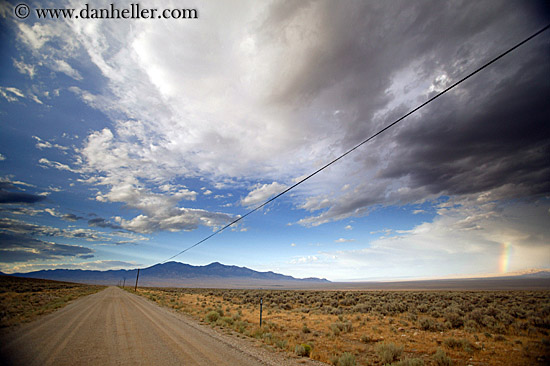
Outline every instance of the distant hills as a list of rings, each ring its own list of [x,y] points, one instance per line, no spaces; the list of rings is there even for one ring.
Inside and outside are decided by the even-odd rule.
[[[174,261],[161,264],[157,264],[139,271],[139,286],[186,287],[240,287],[244,288],[253,287],[264,287],[269,288],[276,287],[306,287],[310,284],[317,284],[330,283],[327,279],[311,278],[300,279],[272,272],[260,272],[244,267],[226,265],[216,262],[203,266],[195,266]],[[138,269],[130,270],[109,270],[105,271],[68,269],[56,269],[54,270],[44,270],[26,273],[16,273],[11,276],[46,279],[61,281],[93,284],[114,285],[125,282],[126,286],[134,286]]]
[[[203,266],[195,266],[178,262],[168,262],[163,264],[159,264],[140,270],[139,281],[139,286],[166,287],[238,288],[289,289],[355,290],[528,290],[534,290],[539,289],[550,290],[550,270],[531,270],[498,276],[467,278],[457,278],[414,280],[343,282],[331,282],[325,279],[313,278],[300,279],[285,275],[272,272],[260,272],[244,267],[226,265],[216,262]],[[137,269],[129,270],[112,270],[102,271],[57,269],[55,270],[44,270],[26,273],[15,273],[10,276],[33,278],[91,284],[114,285],[125,283],[126,287],[135,287]]]
[[[526,273],[519,274],[517,277],[526,278],[533,278],[540,279],[544,278],[546,279],[550,279],[550,271],[546,270],[536,270],[534,271],[530,271]]]

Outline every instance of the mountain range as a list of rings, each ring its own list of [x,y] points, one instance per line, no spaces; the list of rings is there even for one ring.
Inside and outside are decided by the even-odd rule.
[[[139,286],[166,287],[240,288],[293,289],[384,290],[502,290],[550,289],[550,270],[532,270],[497,276],[458,278],[411,280],[344,282],[332,282],[325,279],[313,278],[300,279],[285,275],[272,272],[260,272],[244,267],[223,264],[216,262],[203,266],[195,266],[178,262],[161,263],[139,270]],[[70,269],[57,269],[53,270],[44,270],[26,273],[15,273],[8,276],[33,278],[92,284],[109,285],[122,285],[134,287],[136,282],[137,269],[127,270],[109,270],[105,271]]]
[[[155,265],[139,270],[139,286],[189,287],[241,287],[245,288],[252,287],[293,287],[314,284],[330,283],[327,279],[311,278],[300,279],[285,275],[272,272],[260,272],[244,267],[223,264],[216,262],[203,266],[195,266],[174,261]],[[70,269],[56,269],[54,270],[43,270],[26,273],[15,273],[10,275],[19,277],[36,278],[70,282],[107,285],[125,284],[134,287],[137,275],[137,269],[129,270],[109,270],[105,271]]]

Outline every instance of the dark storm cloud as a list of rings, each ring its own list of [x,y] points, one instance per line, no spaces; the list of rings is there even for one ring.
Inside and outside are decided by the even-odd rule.
[[[0,189],[3,190],[7,189],[11,189],[15,188],[13,184],[13,183],[3,180],[5,181],[0,181]]]
[[[38,225],[19,220],[7,218],[0,218],[0,231],[6,232],[11,234],[35,236],[62,237],[84,239],[88,241],[109,241],[109,239],[101,235],[101,233],[88,229],[62,229],[50,226]]]
[[[60,257],[74,257],[89,256],[93,252],[91,249],[79,246],[44,242],[44,241],[33,238],[27,235],[4,233],[0,232],[0,261],[4,263],[21,262],[35,260],[56,259]]]
[[[332,147],[337,151],[344,151],[395,120],[419,104],[550,22],[549,14],[540,12],[543,2],[459,1],[341,2],[308,2],[290,12],[288,3],[276,4],[262,26],[262,33],[266,40],[284,43],[289,30],[300,26],[295,21],[309,11],[308,26],[319,24],[314,33],[322,42],[304,42],[305,61],[289,68],[271,97],[274,103],[295,104],[308,103],[343,112],[341,136]],[[356,161],[363,161],[362,168],[368,185],[356,182],[354,194],[344,193],[333,196],[329,206],[318,216],[301,220],[306,224],[316,224],[367,212],[378,204],[408,203],[440,195],[478,194],[489,191],[498,192],[498,198],[524,198],[550,193],[550,131],[548,122],[550,93],[550,54],[548,50],[550,35],[548,31],[464,83],[456,90],[441,98],[376,139],[353,156]],[[306,205],[322,198],[314,196]]]
[[[0,204],[24,203],[28,203],[30,204],[42,201],[46,199],[46,197],[27,193],[19,192],[11,192],[1,189],[0,190]]]
[[[47,197],[38,195],[21,192],[19,188],[12,182],[4,178],[0,178],[0,204],[15,204],[17,203],[30,204],[42,201]]]
[[[109,222],[102,218],[97,217],[97,218],[92,219],[88,220],[88,225],[92,227],[110,228],[113,229],[118,230],[122,228],[120,226]]]
[[[73,214],[64,214],[60,217],[64,220],[67,221],[73,221],[73,222],[77,221],[81,219],[85,219],[83,217],[77,216]]]
[[[298,6],[288,2],[276,3],[260,30],[264,38],[272,42],[285,43],[285,32],[290,32],[300,24],[305,11],[310,8],[309,22],[303,25],[306,30],[320,24],[311,38],[319,39],[320,43],[304,42],[303,63],[289,63],[288,77],[282,77],[272,96],[272,101],[298,105],[336,89],[332,99],[326,102],[331,103],[337,108],[349,111],[345,127],[348,132],[339,144],[350,146],[363,139],[378,127],[372,122],[373,114],[391,100],[392,96],[386,93],[396,72],[402,69],[416,67],[417,74],[428,76],[431,70],[447,65],[453,66],[446,71],[453,78],[463,74],[465,70],[477,64],[477,59],[493,52],[495,42],[506,44],[515,39],[513,35],[525,35],[539,26],[517,19],[525,15],[534,17],[536,8],[531,4],[496,1],[456,2],[424,1],[379,2],[347,1],[336,4],[332,1],[300,2]]]
[[[83,255],[78,255],[78,258],[83,259],[90,259],[96,257],[92,254],[85,254]]]
[[[506,75],[506,64],[495,65],[494,72],[500,74],[500,80],[473,80],[464,86],[465,94],[459,97],[454,93],[442,98],[413,123],[405,124],[396,137],[398,147],[387,167],[380,172],[380,177],[393,179],[409,176],[411,188],[424,187],[432,194],[470,194],[501,188],[508,185],[515,190],[506,193],[507,198],[523,195],[528,196],[550,193],[550,125],[548,121],[550,114],[550,83],[546,80],[550,74],[550,58],[548,52],[535,53],[536,48],[541,52],[544,47],[533,47],[510,57],[509,63],[516,63],[516,72]]]
[[[57,228],[45,226],[37,225],[18,220],[7,218],[0,218],[0,230],[7,231],[16,234],[31,235],[55,236],[62,233],[62,230]]]

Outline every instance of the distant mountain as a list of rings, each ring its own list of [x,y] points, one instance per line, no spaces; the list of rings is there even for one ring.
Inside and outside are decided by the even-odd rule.
[[[139,271],[139,286],[210,287],[291,287],[309,284],[330,283],[327,279],[311,278],[300,279],[272,272],[258,272],[245,267],[232,266],[215,262],[205,266],[195,266],[178,262],[169,262],[162,264],[157,264]],[[11,276],[46,279],[61,281],[95,284],[113,285],[124,282],[128,286],[134,286],[137,274],[137,269],[131,270],[114,270],[102,271],[82,270],[57,269],[53,270],[44,270],[26,273],[16,273]]]
[[[543,278],[547,279],[550,278],[550,271],[548,270],[539,270],[537,271],[533,271],[519,275],[516,277],[525,278],[533,278],[531,279],[538,278]]]

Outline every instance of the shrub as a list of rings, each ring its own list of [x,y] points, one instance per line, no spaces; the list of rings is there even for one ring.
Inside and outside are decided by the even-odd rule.
[[[403,346],[397,346],[393,343],[383,343],[385,342],[379,344],[375,347],[375,351],[383,364],[390,363],[400,357],[403,351]]]
[[[444,340],[443,343],[444,345],[450,348],[460,348],[462,345],[462,343],[458,340],[454,338],[451,337]]]
[[[468,332],[473,333],[477,331],[478,325],[474,320],[469,319],[469,320],[466,321],[464,325],[464,329]]]
[[[363,335],[360,337],[360,341],[366,343],[376,342],[377,340],[369,335]]]
[[[244,333],[247,327],[248,323],[249,322],[243,321],[237,321],[235,324],[235,329],[240,333]]]
[[[206,317],[205,317],[208,322],[211,323],[215,322],[219,319],[220,315],[217,311],[209,311],[211,312],[207,313]]]
[[[342,332],[347,333],[351,332],[353,328],[351,322],[347,321],[345,322],[340,322],[332,323],[330,327],[335,336],[339,335]]]
[[[297,345],[295,348],[295,352],[298,356],[303,357],[309,357],[311,353],[311,346],[308,344],[300,344],[302,345]]]
[[[235,323],[234,322],[233,318],[229,317],[220,317],[217,323],[223,326],[231,326]]]
[[[445,352],[440,348],[439,347],[433,357],[434,360],[437,366],[452,366],[453,364],[451,358],[447,356]]]
[[[475,347],[469,340],[465,339],[461,339],[461,342],[463,350],[469,353],[471,353],[474,351]]]
[[[426,330],[435,331],[439,330],[440,328],[439,324],[434,320],[431,318],[423,317],[425,318],[420,318],[419,323],[419,325],[422,330]]]
[[[355,357],[353,354],[346,352],[345,352],[338,358],[337,365],[340,366],[355,366],[356,364]]]
[[[286,349],[288,342],[287,340],[277,340],[275,343],[276,346],[281,349]]]
[[[446,312],[445,317],[446,321],[450,323],[450,328],[457,328],[461,327],[464,323],[464,321],[462,317],[457,313],[453,312]]]
[[[458,340],[454,338],[451,337],[444,340],[443,343],[446,346],[450,348],[455,348],[457,349],[461,348],[465,351],[469,353],[473,352],[474,348],[470,341],[466,339],[462,339]]]
[[[262,339],[265,333],[269,333],[267,330],[262,328],[257,327],[252,330],[251,335],[254,338],[258,339]]]

